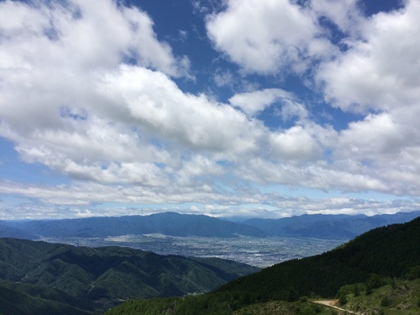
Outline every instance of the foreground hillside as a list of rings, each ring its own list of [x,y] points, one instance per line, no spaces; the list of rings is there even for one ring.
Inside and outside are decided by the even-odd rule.
[[[13,239],[0,239],[0,314],[89,314],[100,313],[117,303],[127,299],[185,295],[207,292],[236,278],[257,271],[255,268],[227,260],[186,258],[178,256],[163,256],[148,252],[126,248],[116,247],[90,248]]]
[[[199,304],[196,297],[189,297],[182,299],[169,298],[165,299],[157,299],[150,301],[130,301],[106,313],[105,315],[127,315],[134,314],[138,315],[169,314],[207,314],[222,315],[226,314],[241,315],[347,315],[355,314],[364,315],[384,314],[389,315],[420,315],[420,278],[412,280],[399,280],[394,282],[366,291],[366,285],[361,283],[343,287],[342,291],[351,290],[345,297],[345,303],[340,303],[340,299],[324,300],[317,298],[302,297],[296,301],[289,301],[275,300],[251,304],[232,311],[227,303]]]
[[[359,285],[359,291],[363,288],[365,296],[371,294],[373,290],[394,279],[413,279],[417,284],[420,277],[420,217],[408,223],[389,226],[375,229],[362,235],[334,250],[324,254],[298,260],[293,260],[282,263],[248,276],[242,277],[227,284],[214,292],[200,296],[176,299],[133,301],[122,305],[107,313],[107,315],[128,314],[176,314],[223,314],[242,313],[241,309],[246,307],[250,310],[246,314],[253,314],[250,309],[260,306],[260,310],[272,304],[278,304],[285,309],[292,306],[278,302],[283,301],[298,303],[304,296],[335,297],[338,293],[347,298],[348,293],[343,288]],[[285,311],[277,314],[289,314]],[[260,314],[274,314],[269,312]]]

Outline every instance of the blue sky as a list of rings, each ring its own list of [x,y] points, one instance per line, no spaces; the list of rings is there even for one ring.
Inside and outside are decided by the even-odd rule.
[[[39,1],[0,1],[0,220],[108,216],[173,211],[221,216],[256,216],[273,218],[310,213],[380,214],[420,210],[420,62],[420,1],[250,0],[158,0],[124,1],[98,0]]]

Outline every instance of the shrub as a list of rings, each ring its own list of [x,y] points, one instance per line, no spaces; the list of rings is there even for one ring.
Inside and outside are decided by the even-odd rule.
[[[382,299],[381,301],[381,305],[382,307],[386,307],[390,306],[391,302],[390,304],[390,300],[388,296],[389,295],[385,295]]]

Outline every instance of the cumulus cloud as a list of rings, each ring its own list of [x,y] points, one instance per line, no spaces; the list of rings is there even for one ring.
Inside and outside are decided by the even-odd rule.
[[[418,97],[420,93],[418,74],[420,70],[420,66],[417,61],[420,50],[420,43],[414,39],[420,30],[420,23],[418,18],[420,11],[420,4],[416,1],[408,1],[406,6],[400,10],[389,13],[379,13],[363,23],[363,38],[359,39],[349,40],[350,49],[333,61],[322,64],[317,74],[317,79],[325,85],[325,99],[345,111],[366,112],[370,110],[379,111],[383,110],[387,111],[404,106],[412,106],[418,103]]]
[[[349,49],[331,61],[321,64],[316,76],[319,83],[323,85],[325,99],[333,105],[346,112],[356,112],[365,116],[362,120],[350,123],[347,129],[340,132],[334,155],[345,165],[347,160],[352,160],[354,172],[365,172],[376,178],[396,194],[406,193],[415,194],[418,181],[411,175],[418,171],[418,163],[414,161],[419,148],[419,137],[418,122],[413,117],[418,116],[420,91],[418,81],[419,64],[416,60],[420,50],[419,41],[413,40],[420,29],[420,24],[417,17],[420,12],[420,4],[416,1],[407,1],[405,7],[388,13],[379,13],[361,23],[361,37],[349,38]]]
[[[3,96],[0,106],[0,131],[2,136],[14,141],[17,150],[26,162],[37,162],[75,178],[110,184],[133,184],[147,186],[161,186],[176,178],[184,183],[191,182],[191,177],[221,172],[216,159],[231,159],[238,155],[244,155],[257,150],[257,139],[266,132],[262,126],[248,119],[240,112],[227,105],[213,102],[204,95],[193,95],[182,92],[168,76],[182,74],[182,64],[172,55],[168,45],[158,41],[152,29],[153,23],[146,14],[135,8],[121,7],[110,1],[103,1],[93,4],[75,1],[60,5],[39,2],[37,7],[23,3],[6,1],[1,3],[3,14],[16,15],[16,20],[2,19],[0,26],[3,32],[10,35],[3,40],[1,52],[3,56],[0,75],[2,79],[1,92]],[[198,152],[209,152],[211,158],[205,158]],[[135,58],[136,64],[127,63],[126,58]],[[197,171],[204,166],[203,171]]]
[[[326,18],[337,26],[342,32],[350,34],[356,37],[360,32],[360,23],[364,22],[363,16],[358,6],[358,0],[344,0],[340,1],[328,0],[310,0],[310,6],[314,13],[318,18]]]
[[[236,154],[255,149],[254,137],[261,133],[256,125],[246,120],[245,116],[229,106],[212,102],[204,95],[196,96],[183,93],[167,75],[182,75],[182,64],[172,55],[168,45],[158,41],[152,29],[153,23],[147,15],[136,8],[120,7],[110,1],[102,1],[90,4],[76,1],[60,5],[39,2],[37,7],[22,3],[6,1],[1,3],[3,14],[16,16],[16,20],[1,19],[0,29],[8,35],[2,42],[0,74],[2,78],[0,112],[1,121],[0,128],[1,135],[14,141],[17,150],[26,162],[39,162],[73,177],[108,183],[129,183],[155,186],[166,184],[171,173],[181,168],[182,160],[182,149],[194,151],[206,150],[222,153],[228,149]],[[135,58],[136,64],[126,63],[126,58]]]
[[[159,204],[179,204],[191,202],[220,206],[211,213],[243,204],[267,205],[292,211],[333,213],[340,208],[350,213],[366,207],[375,211],[386,204],[356,203],[349,199],[332,200],[327,206],[320,202],[296,200],[261,192],[251,186],[277,184],[347,192],[376,191],[398,195],[418,195],[420,165],[419,98],[419,42],[413,39],[420,32],[420,3],[409,0],[405,7],[397,11],[377,14],[369,18],[362,17],[355,0],[340,1],[314,0],[300,6],[297,1],[231,0],[206,18],[207,33],[215,48],[240,68],[238,75],[232,68],[217,68],[211,78],[218,87],[238,88],[233,78],[239,77],[244,82],[255,74],[277,79],[290,70],[325,99],[325,107],[333,106],[345,113],[356,112],[359,116],[338,131],[329,125],[316,122],[313,116],[320,105],[302,100],[294,93],[276,86],[276,80],[267,88],[257,84],[227,97],[228,103],[218,102],[204,94],[188,94],[176,83],[176,78],[190,78],[189,57],[175,55],[168,43],[159,40],[153,29],[153,19],[140,9],[109,0],[91,2],[72,0],[64,2],[37,1],[31,4],[15,1],[0,1],[0,136],[11,140],[21,159],[28,163],[40,163],[70,178],[70,183],[58,186],[37,186],[1,181],[0,193],[35,198],[46,204],[84,207],[96,202]],[[272,107],[279,122],[277,128],[267,128],[259,114]],[[343,41],[335,43],[323,25],[324,18],[341,30]],[[391,203],[387,209],[391,212],[399,206]],[[314,208],[305,207],[304,202],[316,204]],[[73,216],[92,212],[72,212]],[[194,1],[197,10],[201,1]]]
[[[267,89],[244,93],[237,94],[233,96],[229,99],[230,104],[237,107],[241,108],[247,116],[252,117],[262,111],[267,107],[278,101],[292,101],[294,96],[290,93],[281,89],[276,89]]]
[[[278,159],[282,159],[284,158],[293,160],[308,159],[314,159],[314,154],[315,156],[319,152],[318,144],[315,137],[307,130],[301,126],[295,126],[281,133],[277,132],[272,134],[269,140],[271,149],[272,147],[273,155]]]
[[[126,111],[133,123],[165,139],[171,140],[194,149],[222,151],[228,148],[238,153],[254,149],[253,139],[258,133],[258,128],[254,126],[253,122],[249,122],[243,114],[224,104],[214,103],[204,95],[197,96],[183,93],[169,78],[161,73],[151,71],[144,68],[122,66],[117,72],[107,75],[98,85],[98,89],[115,106],[126,106]]]
[[[24,65],[34,68],[41,63],[44,68],[50,63],[52,69],[59,63],[70,64],[78,70],[84,71],[94,68],[112,67],[125,59],[135,60],[143,66],[150,66],[167,74],[176,76],[182,74],[186,70],[181,68],[177,59],[173,56],[169,45],[164,42],[159,42],[153,30],[153,23],[149,16],[137,8],[121,6],[112,1],[102,0],[91,3],[75,0],[70,2],[55,3],[37,2],[32,6],[21,2],[3,1],[1,5],[2,17],[0,27],[4,33],[8,34],[7,40],[2,43],[2,52],[6,57],[6,67],[18,67]],[[16,50],[17,54],[11,54],[11,50]],[[7,18],[13,15],[13,19]]]
[[[318,36],[320,31],[315,17],[305,8],[287,0],[276,1],[266,0],[255,0],[249,1],[229,0],[225,11],[208,16],[207,25],[207,32],[215,47],[222,52],[231,60],[239,65],[247,72],[254,72],[262,74],[273,74],[291,67],[293,71],[300,72],[305,69],[308,55],[322,55],[325,50],[329,48],[329,44]]]

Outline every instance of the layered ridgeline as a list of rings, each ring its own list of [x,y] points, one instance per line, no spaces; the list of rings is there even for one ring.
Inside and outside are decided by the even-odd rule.
[[[420,217],[408,223],[393,225],[372,230],[329,252],[316,256],[284,262],[248,276],[242,277],[227,284],[212,293],[180,299],[162,299],[131,301],[115,308],[105,314],[109,315],[129,314],[219,314],[303,314],[303,306],[307,307],[308,296],[331,298],[341,294],[340,299],[343,305],[352,296],[357,300],[356,296],[366,300],[375,296],[371,291],[389,282],[391,293],[381,296],[381,305],[390,308],[393,295],[404,300],[399,307],[395,307],[396,314],[410,314],[410,310],[414,309],[412,314],[418,314],[420,310],[420,235]],[[307,314],[323,313],[318,305],[316,309],[308,309]],[[404,283],[400,285],[401,278],[413,282],[408,285]],[[333,314],[328,311],[323,314]],[[358,305],[363,305],[361,300]],[[390,301],[386,300],[389,295]]]
[[[131,234],[146,234],[159,233],[174,236],[192,236],[215,237],[234,237],[235,235],[258,236],[263,236],[264,232],[257,228],[252,226],[223,220],[203,215],[184,215],[171,212],[142,216],[102,217],[97,217],[78,219],[48,220],[38,220],[22,222],[8,222],[9,226],[33,235],[48,237],[98,237],[117,236]]]
[[[0,314],[29,314],[33,315],[42,314],[100,314],[114,305],[128,299],[170,296],[181,296],[206,292],[216,288],[235,278],[257,271],[257,268],[234,262],[218,259],[210,259],[186,258],[178,256],[162,256],[149,252],[119,247],[91,248],[15,239],[0,239]]]
[[[4,237],[11,238],[25,239],[34,240],[39,238],[39,237],[35,235],[13,226],[14,224],[12,223],[0,221],[0,238],[6,238]]]
[[[345,240],[349,240],[359,235],[375,228],[392,224],[408,222],[420,216],[420,211],[403,213],[387,214],[370,216],[362,215],[323,215],[319,214],[311,215],[304,215],[278,219],[266,219],[256,218],[247,220],[242,223],[255,227],[259,229],[269,236],[288,237],[300,237],[324,239]]]
[[[271,236],[284,237],[305,237],[323,239],[348,240],[374,228],[391,224],[408,222],[420,215],[420,211],[406,213],[399,213],[391,215],[380,215],[372,216],[358,215],[354,216],[346,215],[306,215],[277,219],[252,219],[240,222],[234,222],[202,215],[190,215],[174,213],[164,213],[142,216],[104,217],[56,220],[39,220],[19,222],[0,222],[0,236],[28,239],[34,239],[40,236],[53,238],[68,237],[98,237],[117,236],[131,234],[146,234],[159,233],[174,236],[230,237],[241,235],[257,237]]]

